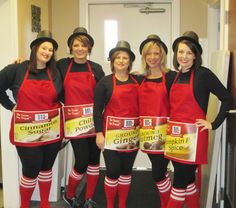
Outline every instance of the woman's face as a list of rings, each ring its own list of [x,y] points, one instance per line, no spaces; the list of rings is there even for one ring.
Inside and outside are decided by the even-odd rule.
[[[130,61],[129,54],[128,53],[124,51],[120,51],[117,55],[114,60],[114,70],[115,72],[128,71],[129,65],[130,65]]]
[[[158,68],[160,67],[161,61],[161,51],[160,47],[155,44],[155,45],[152,46],[147,52],[145,58],[145,60],[147,64],[149,69]]]
[[[42,42],[38,48],[36,55],[37,60],[37,64],[40,68],[40,66],[45,66],[48,61],[52,58],[53,54],[53,44],[50,42],[43,42],[43,44]]]
[[[88,47],[83,44],[82,42],[77,39],[74,39],[72,46],[72,53],[76,62],[81,63],[83,63],[87,61],[88,51]]]
[[[177,60],[182,70],[187,69],[189,69],[193,64],[195,59],[195,55],[189,47],[184,43],[182,43],[180,42],[178,46],[177,55]]]

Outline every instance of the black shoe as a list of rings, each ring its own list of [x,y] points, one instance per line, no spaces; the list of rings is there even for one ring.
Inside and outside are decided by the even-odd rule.
[[[74,202],[75,198],[74,197],[71,199],[70,200],[67,196],[67,192],[65,191],[63,191],[63,193],[62,197],[65,202],[69,205],[71,206],[69,207],[73,207]]]
[[[81,198],[75,197],[73,203],[72,208],[83,208],[84,206],[85,201]]]
[[[84,206],[83,208],[96,208],[97,207],[96,202],[91,199],[89,199],[85,201]]]

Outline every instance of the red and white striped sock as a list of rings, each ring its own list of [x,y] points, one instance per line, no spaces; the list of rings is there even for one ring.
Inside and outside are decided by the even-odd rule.
[[[191,183],[193,184],[189,184],[187,187],[186,192],[186,196],[185,200],[187,207],[188,208],[198,208],[200,207],[199,200],[199,194],[196,188],[196,187],[195,183]]]
[[[104,187],[105,191],[106,198],[107,202],[107,208],[114,208],[114,204],[117,191],[118,183],[118,179],[111,179],[106,176],[105,179]]]
[[[40,207],[43,208],[50,208],[50,205],[48,201],[51,187],[52,179],[52,170],[47,170],[49,171],[41,171],[38,176],[38,181],[40,193],[40,200],[41,198]]]
[[[72,169],[70,174],[69,177],[67,192],[67,197],[70,199],[72,199],[75,195],[76,190],[79,184],[79,183],[83,177],[85,175],[83,174],[78,173],[75,169]]]
[[[161,181],[156,183],[156,185],[159,191],[161,204],[161,208],[166,208],[170,195],[171,191],[171,181],[169,175],[168,177]]]
[[[119,202],[119,206],[117,207],[122,208],[126,208],[126,203],[128,195],[130,189],[131,179],[131,175],[122,175],[119,177],[118,184],[118,192]]]
[[[179,189],[172,187],[170,196],[168,201],[167,208],[182,208],[185,200],[185,194],[186,190],[184,189]]]
[[[99,172],[100,166],[98,165],[94,165],[96,166],[89,165],[87,169],[87,179],[86,192],[85,199],[88,200],[86,199],[91,199],[95,191],[95,187],[96,188],[99,176]]]
[[[37,178],[34,179],[25,177],[26,176],[22,176],[21,178],[20,185],[20,192],[21,204],[20,208],[28,208],[30,207],[30,203],[31,197],[37,182]]]

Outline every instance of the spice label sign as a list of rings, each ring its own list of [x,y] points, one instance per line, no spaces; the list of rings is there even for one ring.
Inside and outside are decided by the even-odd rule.
[[[73,139],[74,138],[82,138],[91,136],[95,136],[95,131],[93,119],[93,104],[87,104],[85,105],[84,105],[63,106],[63,110],[64,130],[65,138]]]
[[[198,134],[198,129],[195,124],[187,123],[176,122],[168,121],[165,148],[165,155],[170,158],[182,161],[189,162],[194,162],[196,159],[196,154]]]
[[[140,116],[140,149],[144,151],[153,152],[159,153],[157,152],[163,153],[166,136],[167,123],[168,117],[156,117],[144,116]]]
[[[126,118],[122,117],[116,117],[108,116],[107,119],[106,123],[105,144],[105,149],[108,149],[120,151],[128,151],[135,150],[139,148],[139,118],[137,117]]]
[[[55,110],[43,111],[23,111],[15,110],[14,113],[14,141],[17,142],[21,142],[25,143],[30,142],[46,142],[58,139],[60,138],[60,109],[53,109]]]

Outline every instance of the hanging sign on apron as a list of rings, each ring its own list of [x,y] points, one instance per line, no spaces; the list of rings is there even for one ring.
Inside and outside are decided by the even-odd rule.
[[[91,136],[95,136],[95,131],[93,119],[93,104],[84,104],[86,105],[81,105],[63,106],[63,113],[64,125],[65,137],[70,139],[77,138],[82,138]]]
[[[145,151],[158,152],[162,152],[163,154],[165,141],[166,136],[167,120],[169,118],[165,117],[164,117],[144,116],[140,116],[140,149]]]
[[[168,121],[166,140],[165,147],[165,156],[174,159],[181,161],[190,162],[195,162],[196,158],[198,134],[198,129],[195,124],[188,123],[176,122]]]
[[[105,149],[125,151],[131,150],[138,149],[139,145],[139,118],[137,117],[128,118],[122,117],[118,117],[108,116],[107,119],[106,124],[105,145]]]
[[[42,111],[25,111],[15,110],[14,113],[14,141],[17,142],[23,143],[46,142],[59,139],[60,137],[60,109],[52,109],[54,110]]]

